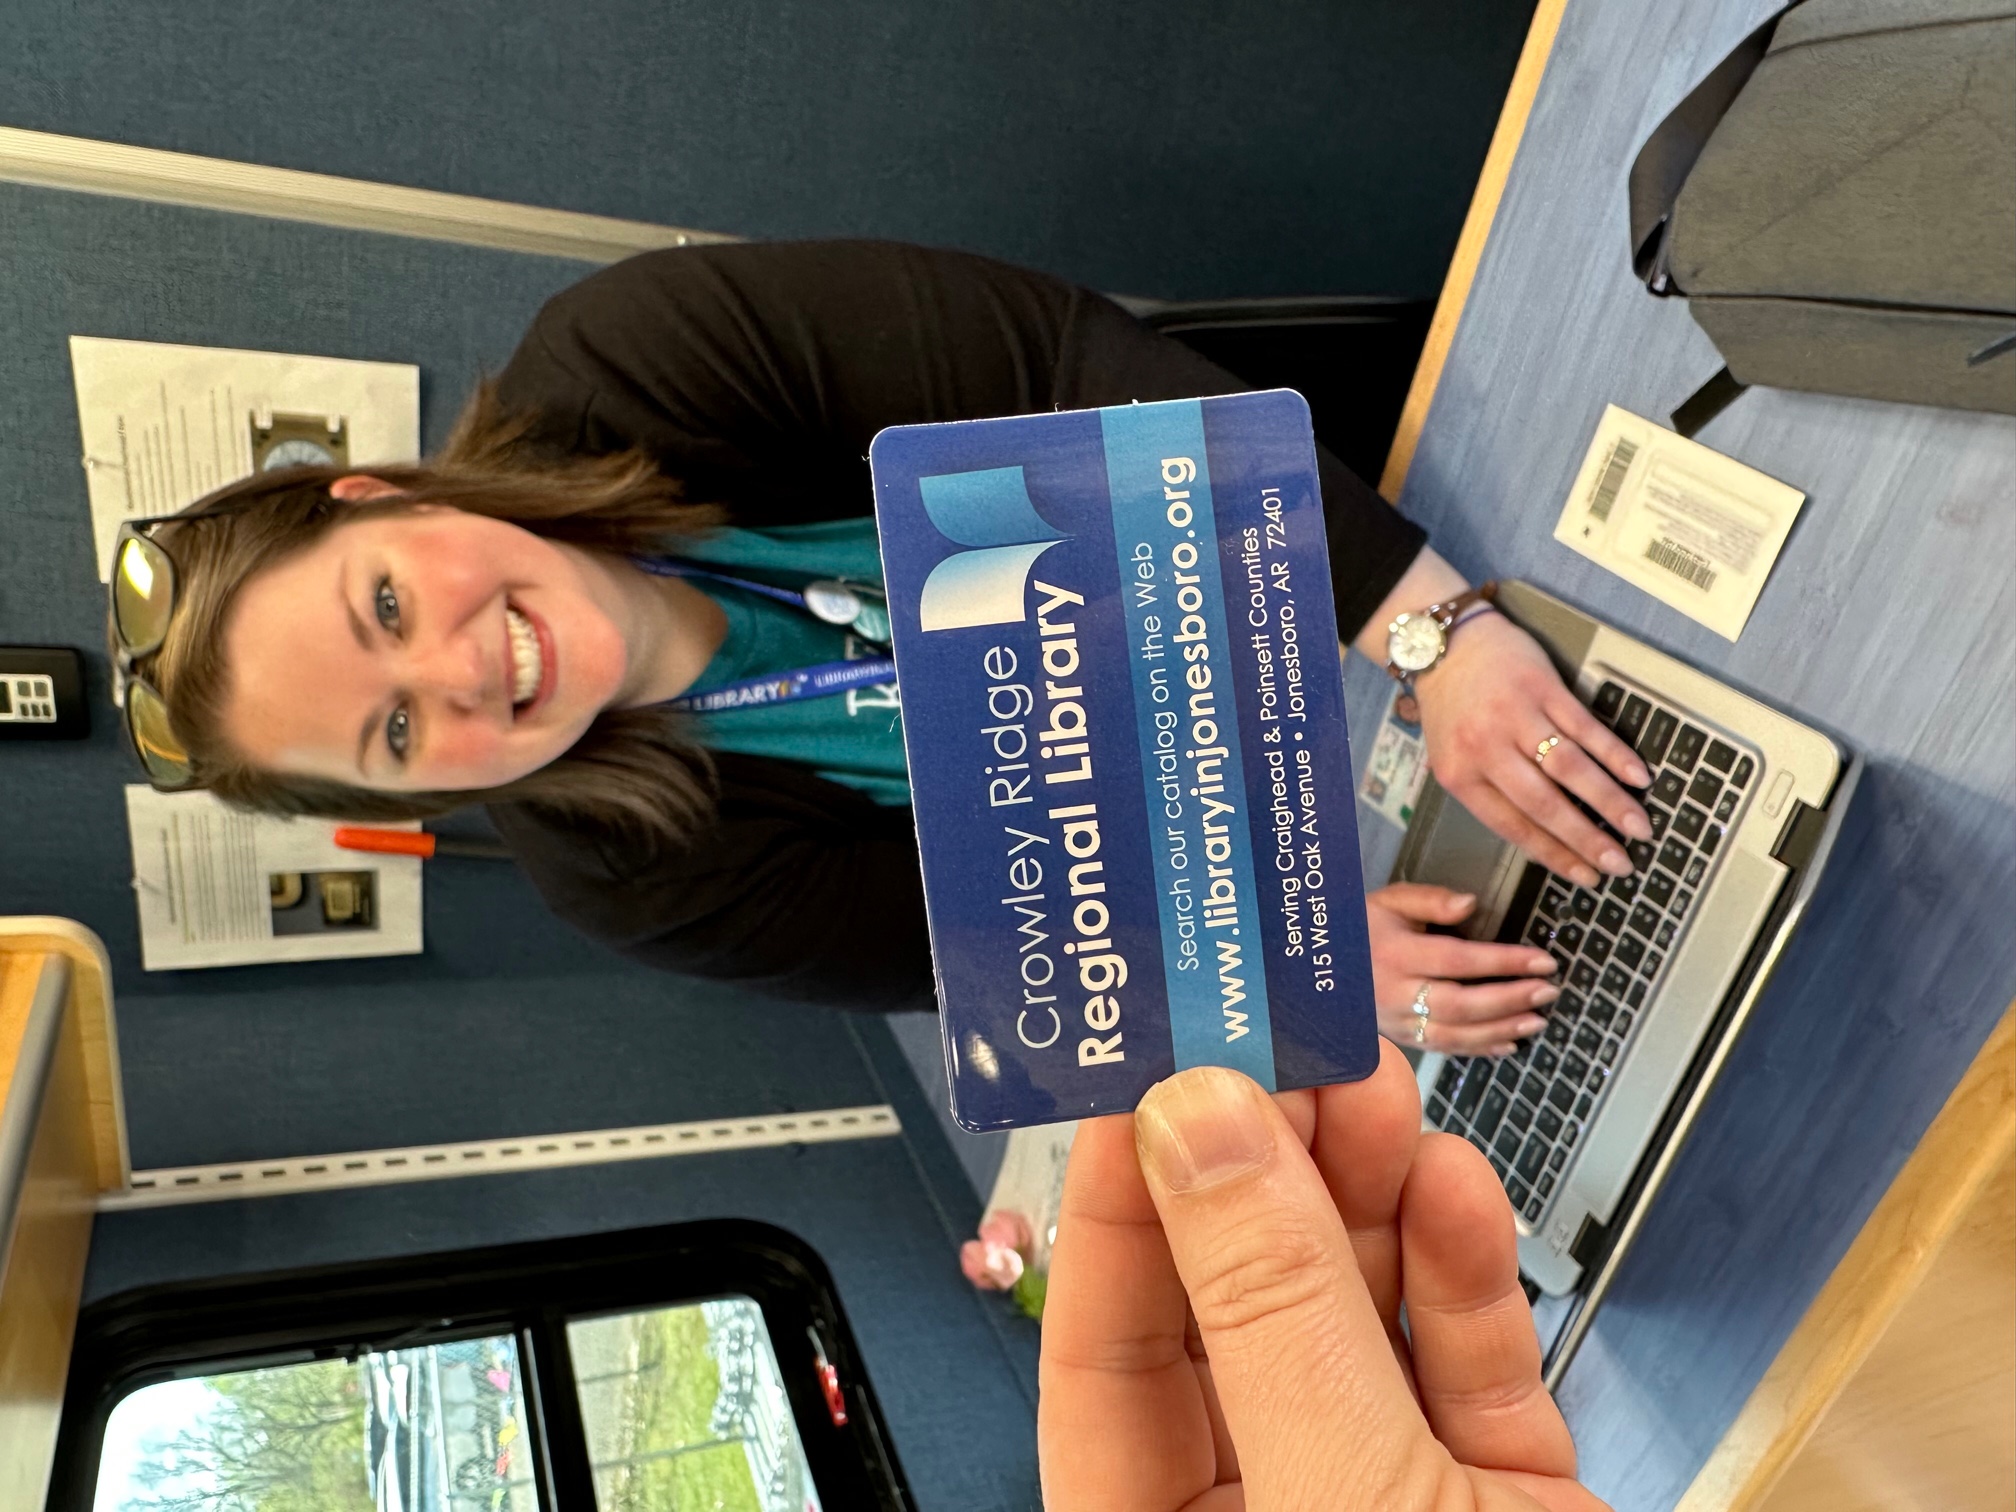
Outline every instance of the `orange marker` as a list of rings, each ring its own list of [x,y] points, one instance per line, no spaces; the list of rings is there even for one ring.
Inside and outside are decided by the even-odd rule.
[[[430,860],[436,856],[507,860],[513,859],[507,847],[497,843],[446,838],[424,831],[391,830],[367,827],[343,826],[335,830],[334,843],[339,847],[356,851],[418,857]]]

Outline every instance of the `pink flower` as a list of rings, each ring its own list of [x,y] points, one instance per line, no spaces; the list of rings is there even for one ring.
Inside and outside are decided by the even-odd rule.
[[[1034,1242],[1032,1227],[1023,1216],[1012,1211],[1000,1210],[988,1215],[980,1226],[978,1238],[963,1243],[960,1253],[961,1270],[968,1280],[979,1289],[1008,1291],[1022,1278],[1026,1264],[1026,1257]]]

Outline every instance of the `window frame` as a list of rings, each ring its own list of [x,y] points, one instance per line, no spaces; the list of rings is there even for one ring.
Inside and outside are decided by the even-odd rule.
[[[914,1503],[830,1274],[811,1247],[780,1228],[744,1220],[709,1220],[505,1245],[167,1284],[128,1291],[93,1303],[79,1315],[47,1512],[92,1512],[109,1414],[126,1395],[159,1381],[356,1355],[367,1350],[509,1334],[516,1340],[525,1387],[534,1476],[543,1512],[596,1512],[594,1484],[565,1329],[571,1320],[672,1307],[727,1296],[750,1297],[762,1310],[814,1481],[827,1507],[912,1512]],[[834,1425],[817,1375],[809,1330],[838,1376],[848,1422]]]

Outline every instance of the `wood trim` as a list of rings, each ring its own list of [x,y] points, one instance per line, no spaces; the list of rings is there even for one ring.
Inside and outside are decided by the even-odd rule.
[[[1567,0],[1539,0],[1501,112],[1448,270],[1379,485],[1379,492],[1391,503],[1397,503],[1457,329],[1551,53]]]
[[[32,961],[47,952],[68,957],[72,968],[71,1007],[84,1057],[84,1093],[90,1112],[97,1191],[110,1192],[124,1189],[131,1174],[109,960],[101,941],[92,931],[71,921],[51,916],[0,917],[0,965],[10,956],[24,953]],[[13,1043],[0,1037],[0,1045]]]
[[[107,195],[606,264],[648,249],[737,240],[724,234],[674,227],[0,126],[0,181]]]
[[[17,957],[0,950],[0,1098],[5,1098],[36,995],[45,950],[25,951]]]
[[[1674,1512],[1754,1512],[1812,1433],[1824,1412],[1873,1349],[1893,1316],[1922,1280],[1984,1186],[1996,1173],[2016,1136],[2016,1004],[2011,1005],[1954,1091]]]
[[[74,986],[59,1029],[8,1248],[0,1258],[0,1506],[26,1508],[42,1506],[51,1469],[94,1216],[97,1163],[82,1018]],[[8,1029],[25,1023],[22,1001],[32,1001],[45,965],[56,952],[21,950],[0,956],[0,1016]],[[18,1032],[5,1043],[8,1073],[0,1082],[13,1092],[13,1056],[20,1043]]]

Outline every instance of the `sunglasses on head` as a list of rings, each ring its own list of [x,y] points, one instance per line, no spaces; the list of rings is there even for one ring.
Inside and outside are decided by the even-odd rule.
[[[123,708],[126,733],[152,785],[160,791],[175,791],[195,785],[193,760],[173,730],[162,695],[149,679],[133,670],[136,662],[162,648],[177,604],[178,573],[171,555],[150,533],[160,525],[196,521],[236,512],[242,505],[234,501],[206,510],[125,521],[115,542],[109,588],[109,615],[114,651],[114,698]]]

